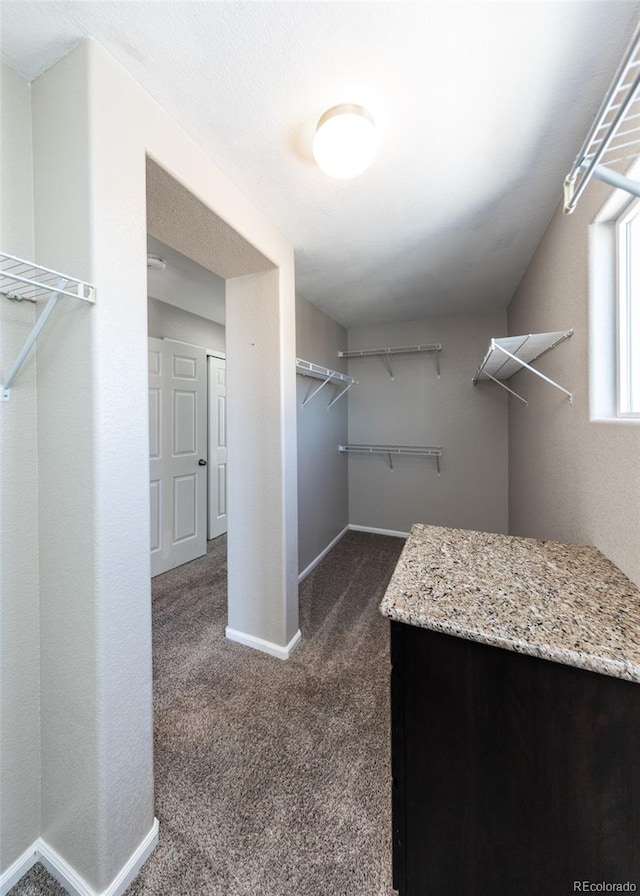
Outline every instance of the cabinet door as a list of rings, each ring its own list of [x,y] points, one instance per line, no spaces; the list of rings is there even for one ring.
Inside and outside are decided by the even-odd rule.
[[[401,708],[394,710],[403,727],[403,798],[395,802],[403,808],[405,877],[401,896],[477,896],[561,894],[575,892],[574,881],[640,882],[640,688],[633,683],[410,626],[402,626],[401,665],[402,673]]]
[[[405,779],[404,766],[405,752],[403,683],[404,679],[403,664],[403,648],[402,625],[398,623],[391,623],[391,710],[392,772],[392,858],[393,888],[403,895],[406,885],[405,815]]]

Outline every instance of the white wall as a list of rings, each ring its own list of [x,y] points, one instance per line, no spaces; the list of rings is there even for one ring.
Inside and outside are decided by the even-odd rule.
[[[295,310],[292,266],[285,276],[289,277],[284,295],[279,287],[284,272],[275,270],[233,278],[226,282],[227,403],[229,526],[227,534],[227,555],[229,570],[233,567],[235,580],[229,574],[228,597],[228,630],[232,630],[235,638],[261,639],[286,650],[299,635],[297,595],[297,542],[295,426]],[[287,438],[294,440],[284,455],[280,442],[272,437],[272,430],[282,414],[282,401],[286,401],[287,421],[290,427]],[[295,593],[286,601],[276,599],[275,582],[280,590],[294,584]],[[235,401],[231,390],[234,383],[244,383],[242,401]],[[292,304],[282,309],[283,297]]]
[[[510,504],[511,530],[513,534],[595,545],[636,583],[640,585],[640,423],[591,421],[589,407],[589,339],[595,335],[589,315],[590,290],[594,288],[589,275],[589,226],[609,195],[611,190],[593,180],[573,214],[566,217],[559,206],[509,308],[509,332],[513,334],[574,329],[574,335],[538,362],[540,369],[574,393],[573,407],[563,395],[524,371],[511,381],[529,402],[528,408],[514,400],[510,412]],[[594,302],[614,301],[612,293],[599,282]]]
[[[46,264],[97,284],[97,300],[94,308],[68,300],[39,340],[38,421],[40,480],[40,555],[42,710],[42,837],[98,893],[106,887],[153,826],[150,604],[147,525],[148,511],[139,481],[148,476],[146,414],[139,402],[146,369],[137,349],[141,338],[146,345],[146,271],[135,262],[146,255],[146,233],[138,234],[134,222],[145,213],[144,189],[138,187],[135,169],[119,164],[127,142],[101,132],[100,101],[96,98],[101,74],[95,53],[82,46],[33,83],[35,238],[39,258]],[[130,213],[124,223],[118,218],[124,191]],[[121,95],[120,110],[126,119],[126,92]],[[144,183],[144,154],[136,166]],[[104,123],[110,119],[110,108],[105,104]]]
[[[159,338],[170,338],[202,346],[208,349],[225,353],[225,328],[219,324],[205,318],[151,297],[148,297],[148,335]]]
[[[264,635],[285,648],[297,630],[297,576],[294,283],[292,250],[280,235],[220,173],[201,150],[100,46],[90,41],[72,52],[33,84],[35,243],[39,262],[95,282],[98,296],[94,308],[67,299],[38,347],[38,462],[40,466],[40,565],[42,698],[42,816],[40,832],[54,852],[94,891],[102,892],[135,857],[154,843],[153,805],[148,470],[146,236],[145,158],[147,153],[235,230],[272,269],[243,285],[240,250],[234,285],[239,310],[229,301],[227,337],[228,354],[246,363],[229,380],[229,396],[238,412],[229,422],[229,454],[242,455],[251,488],[236,487],[230,494],[229,602],[242,607],[246,588],[269,622]],[[269,317],[269,327],[254,335],[233,323],[251,316],[250,298],[255,297],[256,321]],[[35,583],[38,552],[21,555],[22,574]],[[242,414],[248,398],[267,409],[258,422]],[[257,552],[247,572],[239,547],[246,539]],[[20,453],[12,445],[2,472],[20,465]],[[8,750],[17,752],[17,726],[7,725]],[[13,633],[25,643],[34,635],[18,621]],[[26,527],[38,527],[37,507],[25,511]],[[246,532],[232,531],[234,519],[247,517]],[[270,547],[268,565],[259,548],[264,542]],[[242,482],[242,471],[236,463],[235,481]],[[264,380],[255,374],[267,368]]]
[[[38,587],[38,468],[36,418],[35,351],[25,363],[13,385],[10,402],[0,404],[0,525],[2,540],[0,551],[0,750],[0,871],[8,867],[38,837],[40,826],[39,610]],[[24,259],[33,260],[33,201],[30,87],[3,64],[0,73],[0,249]],[[0,380],[6,375],[36,321],[33,304],[11,302],[0,295]]]
[[[299,572],[303,572],[348,525],[348,459],[336,449],[347,437],[347,414],[349,393],[339,400],[327,411],[327,405],[336,393],[336,388],[328,385],[303,407],[302,403],[309,390],[318,386],[320,381],[298,375],[297,379],[298,489]],[[347,360],[338,358],[338,351],[347,349],[347,330],[298,295],[296,302],[296,353],[299,358],[346,373]]]
[[[407,533],[414,521],[502,533],[508,530],[508,423],[506,394],[494,384],[473,386],[471,381],[486,351],[490,338],[506,334],[506,315],[502,313],[485,314],[349,328],[349,350],[435,343],[442,343],[440,358],[441,376],[438,380],[433,354],[409,354],[392,357],[393,381],[378,357],[350,359],[348,372],[360,381],[349,393],[349,443],[441,446],[441,473],[438,477],[434,459],[421,457],[394,457],[392,472],[385,456],[355,454],[349,457],[350,524]]]

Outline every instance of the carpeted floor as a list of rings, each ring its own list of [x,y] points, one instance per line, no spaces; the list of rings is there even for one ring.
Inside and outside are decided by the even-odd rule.
[[[154,694],[156,814],[160,822],[160,842],[126,896],[391,896],[389,693],[388,625],[377,608],[404,542],[399,539],[350,531],[300,587],[301,645],[286,663],[225,639],[226,605],[226,549],[224,536],[211,543],[206,557],[153,579]],[[38,865],[10,892],[11,896],[62,896],[65,891]]]

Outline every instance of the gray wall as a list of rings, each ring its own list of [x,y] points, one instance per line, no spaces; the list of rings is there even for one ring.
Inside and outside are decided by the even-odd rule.
[[[40,829],[39,601],[38,578],[38,475],[35,372],[35,349],[23,366],[12,388],[11,401],[0,405],[0,533],[0,655],[2,662],[0,683],[0,873],[37,839]],[[0,245],[3,251],[33,260],[33,202],[30,87],[3,64],[0,76],[0,91],[2,119],[0,130]],[[0,296],[0,379],[6,374],[36,321],[33,304],[11,302]]]
[[[221,352],[225,352],[225,328],[219,324],[156,299],[149,296],[148,301],[148,330],[149,336],[160,338],[170,338],[202,346],[208,349]]]
[[[336,448],[347,439],[347,409],[350,392],[342,398],[327,411],[327,405],[335,393],[334,387],[328,385],[303,408],[302,404],[311,384],[319,385],[319,381],[297,375],[298,472],[299,572],[304,571],[348,524],[348,475],[347,460]],[[346,362],[338,358],[338,351],[347,348],[347,331],[299,295],[296,300],[296,353],[298,357],[346,373]]]
[[[558,392],[524,371],[511,380],[529,401],[528,408],[513,400],[510,415],[510,508],[511,530],[514,534],[595,545],[635,582],[640,585],[640,423],[590,419],[589,404],[589,226],[609,194],[607,187],[592,182],[573,215],[565,216],[559,207],[508,310],[510,334],[551,331],[574,328],[574,335],[540,361],[538,367],[574,393],[573,406]],[[594,302],[613,300],[612,292],[599,282]]]
[[[285,243],[282,256],[286,260],[279,268],[226,280],[228,484],[228,522],[227,545],[228,579],[228,636],[259,647],[267,641],[284,659],[299,639],[297,571],[297,472],[294,365],[295,361],[295,298],[293,252]]]
[[[404,532],[417,522],[506,533],[508,526],[508,423],[506,393],[493,384],[473,386],[471,381],[484,355],[490,338],[506,333],[506,316],[503,312],[400,323],[356,327],[349,329],[349,349],[374,348],[442,342],[440,357],[441,377],[438,381],[432,354],[415,354],[393,357],[392,364],[395,380],[391,380],[380,359],[373,357],[350,360],[348,371],[360,381],[350,392],[349,413],[349,443],[442,446],[441,473],[438,477],[434,459],[395,457],[393,472],[384,456],[351,455],[349,461],[350,524]]]

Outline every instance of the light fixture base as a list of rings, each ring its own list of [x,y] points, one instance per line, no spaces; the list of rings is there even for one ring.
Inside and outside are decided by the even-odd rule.
[[[152,254],[148,254],[147,259],[147,268],[155,270],[162,271],[166,269],[166,261],[160,257]]]

